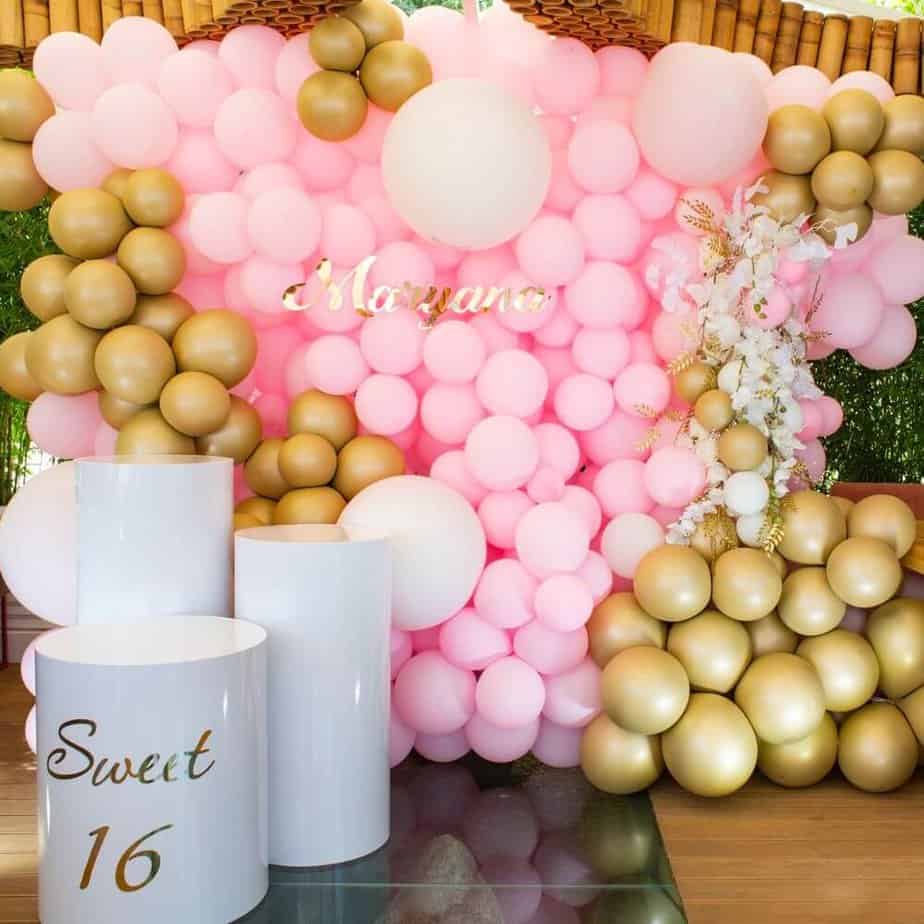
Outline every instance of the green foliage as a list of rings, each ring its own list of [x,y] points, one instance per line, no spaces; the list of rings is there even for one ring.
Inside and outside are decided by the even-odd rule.
[[[455,10],[462,11],[462,0],[394,0],[395,4],[406,13],[411,14],[416,10],[426,6],[440,6]],[[479,0],[479,9],[483,10],[489,8],[492,4],[493,0]]]

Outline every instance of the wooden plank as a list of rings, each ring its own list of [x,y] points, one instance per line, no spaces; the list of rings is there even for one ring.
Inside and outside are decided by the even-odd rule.
[[[0,924],[38,924],[38,914],[37,899],[31,895],[21,897],[0,897]]]

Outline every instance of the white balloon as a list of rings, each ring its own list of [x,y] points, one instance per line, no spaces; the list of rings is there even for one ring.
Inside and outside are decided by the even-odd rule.
[[[340,525],[370,529],[390,536],[393,554],[392,622],[394,627],[405,630],[419,630],[439,625],[463,608],[472,594],[486,562],[486,539],[480,520],[464,496],[442,483],[422,476],[395,476],[372,484],[354,497],[345,508],[339,520]]]
[[[539,211],[545,199],[551,176],[551,157],[548,140],[537,118],[524,103],[494,83],[482,79],[459,78],[439,81],[415,94],[398,110],[385,135],[382,157],[382,178],[391,203],[400,216],[421,236],[442,244],[471,249],[483,249],[502,244],[520,233]]]
[[[725,484],[724,493],[725,504],[730,513],[739,516],[747,516],[756,515],[766,507],[769,499],[769,488],[765,479],[759,473],[752,471],[736,472],[728,478]]]
[[[755,515],[741,516],[735,521],[737,535],[741,542],[750,547],[759,547],[760,543],[760,536],[763,526],[765,518],[763,513],[753,514]]]
[[[664,543],[664,531],[661,525],[651,516],[639,513],[628,513],[614,517],[606,527],[601,538],[601,551],[614,573],[624,578],[633,578],[639,562],[648,552]]]
[[[76,620],[76,492],[74,463],[66,462],[39,473],[24,484],[11,500],[0,522],[0,571],[11,591],[24,607],[46,621],[62,625],[73,624]]]
[[[24,732],[26,742],[30,750],[33,754],[37,752],[36,734],[37,730],[37,720],[36,707],[34,704],[30,710],[25,721]]]

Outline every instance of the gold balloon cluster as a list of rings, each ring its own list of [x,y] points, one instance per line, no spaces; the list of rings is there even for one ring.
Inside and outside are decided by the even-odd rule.
[[[25,211],[38,205],[50,191],[47,184],[38,173],[32,158],[32,143],[38,130],[55,112],[54,104],[45,90],[31,74],[21,69],[0,70],[0,211]]]
[[[246,482],[255,495],[238,503],[235,509],[234,529],[274,524],[335,524],[347,501],[374,482],[405,473],[405,461],[402,451],[391,441],[381,436],[357,434],[357,419],[353,405],[346,397],[330,395],[317,390],[309,390],[296,397],[288,412],[288,437],[263,440],[247,460],[244,469]]]
[[[730,548],[714,556],[684,546],[664,545],[648,553],[637,567],[633,592],[614,593],[598,605],[588,624],[591,657],[602,670],[601,713],[585,730],[581,750],[582,768],[592,784],[611,793],[630,793],[654,784],[665,767],[681,786],[700,796],[724,796],[740,788],[757,768],[778,785],[803,788],[824,779],[836,762],[853,786],[881,793],[902,786],[914,773],[924,741],[924,602],[897,596],[903,577],[900,561],[916,540],[916,520],[909,506],[891,495],[873,495],[854,504],[809,490],[793,494],[783,509],[784,538],[776,555],[749,548]],[[863,635],[839,627],[849,606],[870,610]]]
[[[883,105],[871,93],[858,89],[847,89],[829,98],[821,113],[801,104],[786,105],[771,113],[764,142],[764,151],[774,170],[763,179],[769,191],[755,198],[756,203],[766,205],[781,221],[790,222],[801,214],[812,214],[819,233],[831,244],[835,239],[839,226],[856,223],[859,240],[870,227],[874,211],[889,215],[906,214],[924,201],[924,99],[915,95],[899,95]]]
[[[426,56],[421,50],[405,41],[403,20],[397,9],[385,0],[362,0],[336,16],[328,17],[317,24],[309,34],[309,48],[314,61],[322,70],[307,78],[300,89],[297,101],[298,113],[304,127],[315,136],[327,141],[342,141],[356,134],[365,122],[369,101],[387,111],[395,112],[414,94],[432,82],[432,69]]]

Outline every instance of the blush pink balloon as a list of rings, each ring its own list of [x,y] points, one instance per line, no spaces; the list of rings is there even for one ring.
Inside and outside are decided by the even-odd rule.
[[[390,712],[389,733],[389,766],[394,767],[401,763],[410,753],[413,748],[416,736],[415,732],[400,719],[393,705]]]
[[[867,265],[869,275],[880,287],[885,301],[892,304],[908,304],[924,296],[924,241],[905,234],[893,238],[875,249]]]
[[[805,399],[798,400],[798,403],[802,414],[803,424],[802,429],[798,432],[797,437],[804,442],[814,439],[819,436],[823,424],[823,420],[821,412],[817,407],[815,402]]]
[[[839,77],[832,83],[828,94],[829,98],[846,89],[859,89],[874,95],[883,105],[895,97],[895,92],[889,82],[880,75],[867,70],[851,71]]]
[[[275,315],[282,321],[289,320],[290,316],[282,301],[282,297],[287,288],[303,277],[303,267],[296,263],[277,263],[264,257],[253,256],[240,266],[240,289],[254,314],[265,317]]]
[[[263,438],[276,438],[285,437],[287,433],[287,413],[288,403],[279,395],[265,394],[259,396],[254,402],[254,407],[261,418]]]
[[[539,121],[546,135],[550,148],[554,152],[566,148],[574,127],[570,118],[560,115],[544,114],[539,117]]]
[[[414,748],[420,755],[428,760],[438,763],[449,763],[459,759],[469,752],[468,741],[463,729],[446,735],[432,735],[418,734],[415,740]]]
[[[233,186],[240,174],[239,169],[226,158],[219,148],[211,131],[188,129],[180,132],[177,144],[171,156],[163,166],[182,183],[187,195],[213,193],[229,190]]]
[[[644,483],[647,493],[655,502],[664,506],[683,508],[700,494],[705,486],[706,480],[705,464],[692,450],[681,447],[665,447],[654,452],[645,464],[644,475]]]
[[[290,188],[281,188],[263,193],[251,202],[247,218],[247,231],[252,245],[257,253],[281,263],[290,263],[305,260],[315,251],[321,238],[321,213],[313,199],[301,192]]]
[[[325,210],[321,238],[320,254],[336,265],[353,267],[376,251],[376,231],[373,223],[366,214],[356,207],[343,203],[330,206]]]
[[[540,362],[527,352],[520,350],[498,351],[488,357],[477,377],[475,387],[480,402],[490,413],[525,418],[542,408],[548,389],[548,377]]]
[[[580,517],[586,528],[588,535],[595,536],[599,530],[602,520],[602,512],[599,504],[591,491],[580,485],[574,484],[566,486],[562,495],[561,502]]]
[[[590,551],[588,555],[577,574],[586,585],[591,592],[594,605],[599,604],[610,592],[613,586],[613,574],[605,558],[598,552]]]
[[[484,419],[474,426],[466,439],[465,446],[466,461],[473,475],[487,488],[493,490],[510,490],[522,486],[532,476],[539,464],[539,452],[538,441],[528,425],[518,418],[507,416],[492,416]]]
[[[98,98],[92,110],[92,127],[93,141],[103,154],[116,165],[133,169],[163,165],[174,152],[178,139],[178,129],[175,116],[163,100],[149,87],[140,83],[127,83],[111,87]]]
[[[69,110],[87,111],[92,109],[96,101],[110,83],[105,70],[101,46],[88,37],[76,32],[61,31],[47,36],[36,46],[32,66],[36,77],[52,98],[58,107]]]
[[[118,431],[113,428],[103,420],[97,428],[93,443],[92,455],[97,456],[111,456],[116,454],[116,444],[118,436]]]
[[[570,214],[587,192],[578,184],[571,171],[568,160],[568,152],[566,148],[552,152],[552,161],[551,176],[544,206],[552,211]]]
[[[61,192],[77,189],[98,187],[114,168],[112,161],[107,158],[94,142],[90,116],[87,112],[75,111],[60,111],[42,124],[35,136],[32,146],[32,156],[36,169],[43,179],[54,189]]]
[[[692,312],[678,311],[674,312],[662,311],[655,316],[651,332],[652,342],[658,357],[665,361],[670,361],[683,352],[695,347],[695,338],[692,334],[691,322],[692,318]]]
[[[784,105],[795,104],[805,105],[815,110],[820,111],[831,90],[831,81],[821,70],[805,65],[795,65],[783,69],[775,74],[765,90],[771,113]]]
[[[826,464],[826,455],[824,447],[819,440],[813,439],[806,443],[804,448],[796,451],[796,457],[804,463],[813,484],[819,482],[824,475]]]
[[[666,217],[673,209],[679,192],[675,185],[649,168],[643,165],[625,193],[626,197],[635,207],[642,218],[651,221]]]
[[[276,91],[289,104],[294,106],[300,89],[305,80],[320,69],[311,55],[304,34],[297,34],[287,41],[276,59],[274,67],[274,83]]]
[[[583,431],[592,430],[602,425],[610,416],[614,408],[614,400],[611,387],[605,380],[585,373],[581,373],[567,377],[559,384],[554,394],[554,404],[555,412],[562,423],[574,430]]]
[[[760,313],[755,313],[750,319],[755,326],[766,330],[778,327],[786,321],[792,312],[793,304],[787,292],[780,286],[775,286],[768,295],[766,300],[760,307]]]
[[[267,163],[253,168],[240,176],[232,191],[253,201],[265,193],[278,190],[287,189],[302,191],[302,181],[296,170],[290,164],[276,163]]]
[[[162,62],[157,77],[157,90],[162,98],[172,110],[181,125],[206,128],[212,125],[221,105],[234,91],[235,87],[231,74],[217,56],[187,48],[181,52],[173,54]],[[195,92],[190,92],[191,87],[195,88]]]
[[[334,190],[344,186],[353,170],[355,161],[343,145],[324,141],[315,137],[299,126],[296,131],[296,146],[291,157],[291,163],[299,173],[310,191],[321,192]]]
[[[571,728],[581,728],[590,723],[601,711],[600,690],[600,670],[590,658],[586,658],[579,664],[567,671],[546,679],[547,694],[542,715],[556,724]]]
[[[414,236],[411,228],[397,213],[385,195],[367,197],[358,204],[375,226],[377,235],[380,243],[387,243],[409,239]]]
[[[370,272],[370,286],[400,287],[406,282],[418,285],[423,285],[432,281],[435,275],[435,268],[428,254],[421,248],[411,242],[400,241],[387,244],[380,248]]]
[[[664,370],[653,364],[632,363],[619,373],[614,383],[613,389],[616,402],[625,413],[649,418],[662,412],[668,405],[671,395],[671,382]]]
[[[580,235],[571,222],[560,216],[546,214],[538,217],[524,230],[517,240],[515,247],[517,259],[522,270],[534,284],[549,288],[564,285],[576,279],[584,264],[584,245]]]
[[[855,349],[870,341],[873,337],[881,322],[885,308],[880,291],[876,284],[864,274],[854,272],[829,279],[823,290],[821,305],[812,317],[811,328],[815,331],[828,331],[827,343],[836,348]]]
[[[488,721],[477,712],[465,727],[466,737],[471,749],[483,759],[496,763],[508,763],[524,756],[531,750],[538,734],[540,724],[538,718],[516,729],[502,728]]]
[[[532,352],[535,357],[541,362],[549,379],[550,395],[554,395],[558,385],[569,376],[575,374],[579,371],[575,366],[569,349],[534,346]],[[548,407],[550,402],[546,401]]]
[[[509,635],[506,631],[480,617],[474,609],[466,608],[440,627],[439,646],[442,653],[450,663],[467,670],[479,671],[484,669],[493,662],[510,654],[512,647]]]
[[[224,295],[226,279],[223,273],[204,275],[192,274],[188,272],[174,290],[188,300],[197,311],[223,305],[225,301]]]
[[[600,71],[601,82],[600,92],[613,95],[635,96],[642,88],[649,66],[648,60],[643,53],[633,48],[617,46],[607,46],[597,50],[595,55]]]
[[[418,402],[417,396],[412,386],[399,376],[380,374],[373,374],[360,385],[356,394],[355,404],[357,415],[360,421],[370,432],[387,436],[401,432],[411,425],[416,415]]]
[[[231,264],[246,260],[254,250],[247,229],[247,219],[251,203],[242,196],[227,191],[200,196],[193,205],[189,217],[189,233],[191,241],[198,251],[209,259],[222,264]]]
[[[478,511],[489,544],[501,549],[512,549],[515,545],[515,533],[516,527],[523,515],[533,506],[533,502],[523,491],[494,492],[488,493],[479,504]]]
[[[484,364],[486,353],[484,342],[472,325],[459,321],[450,320],[439,323],[423,338],[422,351],[423,362],[433,377],[439,381],[449,384],[462,384],[472,381]]]
[[[624,513],[647,513],[654,505],[654,501],[647,489],[645,475],[646,463],[632,459],[616,459],[602,467],[594,480],[593,492],[607,516],[612,517]]]
[[[425,331],[421,330],[415,313],[407,309],[400,309],[394,312],[379,314],[365,321],[360,331],[360,347],[367,362],[374,371],[396,375],[404,375],[412,371],[420,365],[423,351],[429,338]]]
[[[509,246],[504,245],[486,250],[467,253],[460,262],[458,269],[458,282],[460,286],[469,287],[496,283],[517,268],[517,263],[512,250]]]
[[[159,71],[164,61],[178,52],[177,42],[166,28],[152,19],[136,16],[124,16],[111,23],[104,33],[101,43],[103,64],[111,83],[122,83],[139,82],[156,88]],[[200,90],[199,84],[190,84],[186,91],[193,95]]]
[[[587,191],[595,193],[609,193],[620,192],[630,186],[638,173],[640,162],[639,150],[632,133],[628,127],[620,122],[601,119],[578,126],[571,140],[568,149],[568,161],[571,172],[577,182]]]
[[[258,348],[257,359],[254,369],[254,384],[261,392],[282,395],[285,391],[285,368],[291,356],[300,343],[300,333],[288,324],[276,328],[260,331],[257,335]]]
[[[594,259],[626,262],[635,256],[641,240],[641,220],[636,209],[628,199],[621,195],[589,195],[579,203],[574,213],[573,222],[583,238],[588,256]]]
[[[408,632],[392,627],[390,630],[390,668],[392,680],[396,676],[405,663],[409,660],[412,655],[412,646],[410,634]]]
[[[471,672],[454,666],[438,651],[426,651],[412,657],[399,672],[394,684],[393,702],[398,715],[411,729],[427,734],[449,734],[462,728],[475,712],[475,678]]]
[[[629,363],[631,356],[631,346],[629,337],[622,328],[601,329],[582,328],[574,336],[571,349],[576,366],[582,371],[603,379],[613,380]]]
[[[370,103],[368,107],[366,119],[359,131],[343,143],[346,148],[356,159],[369,164],[377,163],[380,159],[385,135],[394,115]]]
[[[552,114],[574,114],[580,112],[597,93],[600,83],[600,68],[593,54],[585,44],[573,38],[561,38],[547,44],[533,71],[533,88],[537,101],[544,112]]]
[[[341,335],[327,335],[314,340],[305,355],[305,365],[307,376],[312,385],[330,394],[345,395],[354,392],[369,374],[369,369],[363,358],[357,343],[349,337]]]
[[[537,582],[521,563],[513,559],[500,559],[488,565],[480,578],[474,597],[475,608],[479,616],[498,627],[506,629],[518,628],[532,619],[533,615],[531,608]]]
[[[830,436],[838,430],[843,422],[843,410],[839,402],[835,399],[824,394],[816,403],[821,415],[822,421],[821,436]]]
[[[708,188],[691,188],[683,191],[674,211],[674,218],[678,226],[686,233],[696,237],[703,236],[707,233],[696,221],[698,211],[696,207],[706,207],[720,224],[725,214],[725,205],[722,195],[717,189]]]
[[[644,418],[617,410],[603,425],[593,430],[580,434],[580,443],[583,450],[594,464],[602,466],[616,459],[646,459],[649,452],[641,447],[651,427],[651,421]]]
[[[234,78],[238,86],[270,89],[275,87],[275,76],[277,60],[285,44],[284,37],[270,27],[259,25],[245,25],[234,29],[225,36],[220,45],[219,56]]]
[[[560,500],[565,487],[565,481],[558,471],[546,466],[539,468],[526,485],[526,491],[531,500],[537,503],[541,503]]]
[[[553,301],[553,306],[545,307],[540,314],[540,318],[546,315],[546,320],[533,333],[535,344],[551,347],[563,347],[571,344],[578,330],[578,323],[565,308],[563,298],[559,291],[555,291]]]
[[[27,429],[32,440],[43,452],[60,459],[72,459],[93,454],[95,437],[102,418],[99,410],[96,392],[74,395],[61,395],[45,392],[37,397],[29,407],[26,420]]]
[[[475,701],[477,713],[492,725],[507,729],[516,729],[536,721],[540,716],[545,699],[545,688],[540,674],[518,657],[507,657],[494,662],[485,669],[479,677],[475,691]]]
[[[432,463],[429,474],[431,478],[442,482],[455,490],[468,500],[471,505],[476,507],[486,495],[486,489],[473,478],[465,462],[464,453],[460,450],[451,450],[438,456]],[[396,437],[392,436],[394,442]]]
[[[533,606],[538,621],[547,628],[556,632],[567,633],[583,627],[589,618],[594,606],[593,595],[584,581],[575,575],[562,574],[552,576],[541,583],[536,591]]]
[[[576,123],[577,127],[596,121],[604,121],[617,122],[627,125],[631,125],[632,112],[634,105],[634,100],[627,96],[616,95],[610,96],[603,95],[595,97],[586,109],[577,116]]]
[[[582,737],[582,730],[574,728],[567,728],[553,723],[543,717],[540,724],[540,730],[532,749],[534,755],[547,766],[561,768],[570,768],[580,766],[580,745]]]
[[[421,423],[426,432],[439,441],[448,445],[458,445],[463,443],[477,423],[486,417],[486,413],[472,384],[450,385],[443,383],[435,383],[424,394],[421,401],[420,410]]]
[[[296,123],[293,115],[279,96],[269,90],[250,87],[237,91],[222,102],[215,119],[214,134],[219,147],[228,159],[242,168],[247,169],[263,163],[285,160],[294,152],[296,141]]]
[[[872,369],[890,369],[899,365],[907,359],[914,350],[917,338],[917,326],[913,316],[904,305],[887,305],[885,309],[879,326],[871,339],[862,345],[851,350],[851,356],[862,365]]]
[[[552,468],[566,481],[574,475],[580,463],[580,450],[577,440],[566,427],[554,422],[543,422],[533,429],[539,443],[540,460],[543,465]]]
[[[565,294],[565,304],[572,316],[583,326],[597,329],[621,326],[628,329],[636,328],[643,320],[646,308],[646,299],[640,284],[627,267],[611,262],[596,261],[587,263],[580,276],[567,287]]]
[[[515,537],[517,553],[520,560],[531,573],[540,578],[546,578],[558,573],[568,573],[577,570],[583,562],[589,549],[590,538],[585,521],[567,505],[561,502],[539,504],[527,511],[517,525]]]

